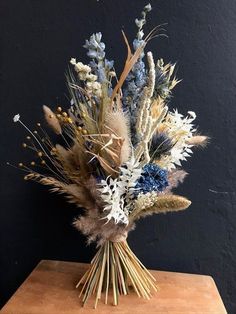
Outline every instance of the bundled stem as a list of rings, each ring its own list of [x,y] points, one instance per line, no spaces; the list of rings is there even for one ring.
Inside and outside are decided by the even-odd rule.
[[[95,301],[94,308],[96,308],[99,300],[102,298],[102,292],[104,292],[104,301],[106,305],[108,302],[108,297],[109,287],[112,287],[113,301],[113,305],[118,305],[118,300],[120,295],[125,295],[129,294],[130,288],[134,290],[138,296],[146,299],[150,299],[152,290],[157,292],[157,287],[155,283],[155,279],[151,274],[138,259],[131,250],[126,242],[116,242],[106,241],[101,247],[93,259],[90,267],[78,283],[76,287],[82,287],[79,297],[82,297],[82,302],[84,306],[90,296],[95,295]]]

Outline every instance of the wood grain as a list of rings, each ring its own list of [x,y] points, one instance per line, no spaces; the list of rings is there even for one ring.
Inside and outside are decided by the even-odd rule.
[[[110,303],[107,305],[103,304],[103,299],[99,302],[97,310],[93,310],[94,300],[90,300],[85,307],[81,307],[80,299],[78,297],[79,291],[75,289],[75,285],[88,267],[88,264],[43,260],[39,264],[0,312],[2,314],[76,314],[81,313],[85,314],[90,313],[105,314],[116,313],[129,314],[132,312],[135,314],[147,313],[176,314],[209,314],[227,314],[213,279],[209,276],[159,271],[151,271],[157,280],[160,292],[154,293],[153,298],[149,301],[137,297],[135,293],[125,296],[120,297],[120,302],[118,306],[112,306],[110,297]]]

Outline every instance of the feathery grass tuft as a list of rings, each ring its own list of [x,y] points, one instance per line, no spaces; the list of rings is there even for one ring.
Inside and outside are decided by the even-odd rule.
[[[130,220],[133,221],[142,218],[149,215],[165,213],[169,212],[173,212],[187,209],[191,204],[191,201],[184,197],[175,195],[157,195],[153,201],[153,205],[149,207],[144,207],[144,202],[143,198],[147,197],[144,195],[137,199],[135,203],[135,208],[131,214],[130,216]]]

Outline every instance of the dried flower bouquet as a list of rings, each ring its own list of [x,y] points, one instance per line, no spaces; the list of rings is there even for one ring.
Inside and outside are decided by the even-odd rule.
[[[80,286],[83,305],[95,293],[95,308],[104,291],[104,303],[108,303],[108,292],[111,287],[113,295],[113,304],[117,306],[120,293],[126,295],[133,289],[139,296],[150,299],[152,291],[156,291],[155,279],[133,253],[126,242],[127,236],[137,220],[148,215],[184,210],[192,203],[184,197],[172,194],[172,189],[182,182],[187,174],[181,167],[181,162],[191,155],[193,146],[203,146],[207,141],[207,137],[197,134],[193,122],[197,116],[191,110],[186,117],[174,110],[168,108],[173,89],[179,82],[175,76],[175,64],[165,64],[161,58],[155,62],[151,51],[146,54],[147,66],[145,62],[145,48],[150,39],[161,35],[162,27],[155,27],[145,38],[143,30],[147,13],[152,9],[149,3],[142,11],[141,18],[135,20],[138,30],[131,49],[124,32],[123,36],[127,49],[127,57],[123,71],[118,78],[114,68],[114,62],[107,59],[101,33],[93,34],[84,46],[91,61],[86,65],[73,58],[69,61],[73,67],[66,75],[71,99],[70,109],[66,112],[59,106],[54,113],[48,106],[43,106],[45,118],[48,124],[63,144],[54,144],[39,122],[35,131],[31,131],[22,121],[19,114],[14,117],[14,121],[23,125],[29,133],[23,146],[32,150],[38,158],[30,163],[19,163],[19,167],[26,172],[25,180],[33,180],[50,187],[51,191],[65,194],[69,201],[84,209],[83,214],[75,219],[74,226],[87,237],[88,243],[96,242],[99,249],[93,260],[89,269],[76,286]]]

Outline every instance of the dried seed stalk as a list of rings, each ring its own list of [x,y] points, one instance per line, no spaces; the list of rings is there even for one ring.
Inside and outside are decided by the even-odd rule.
[[[133,288],[137,295],[146,299],[150,299],[152,291],[157,291],[157,287],[155,281],[155,279],[151,274],[138,259],[131,250],[126,242],[116,242],[107,241],[102,245],[92,261],[90,267],[78,283],[76,287],[82,286],[79,297],[83,295],[82,299],[83,307],[91,295],[95,294],[95,301],[94,308],[97,308],[98,301],[102,299],[102,292],[104,292],[104,303],[108,304],[108,297],[109,287],[112,287],[113,301],[113,305],[118,305],[119,297],[121,294],[125,295],[129,294],[129,288]]]

